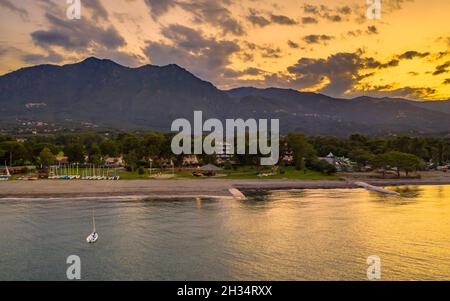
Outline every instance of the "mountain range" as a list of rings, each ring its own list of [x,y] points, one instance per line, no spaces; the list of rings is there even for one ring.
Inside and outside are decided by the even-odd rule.
[[[404,99],[361,97],[350,99],[339,99],[316,93],[305,93],[290,89],[242,87],[226,91],[217,88],[209,82],[200,79],[188,71],[176,65],[159,66],[147,65],[136,68],[125,67],[110,60],[104,60],[91,57],[81,62],[62,66],[50,65],[41,65],[23,68],[0,77],[0,129],[9,129],[28,122],[77,125],[90,124],[97,127],[121,130],[154,130],[169,131],[173,120],[179,118],[193,119],[193,110],[202,110],[205,118],[217,118],[223,120],[227,118],[278,118],[283,133],[296,131],[311,135],[348,135],[356,132],[374,135],[401,134],[441,134],[450,132],[450,101],[413,101]]]

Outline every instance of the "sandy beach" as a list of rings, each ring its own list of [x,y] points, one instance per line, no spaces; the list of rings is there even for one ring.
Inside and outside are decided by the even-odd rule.
[[[450,174],[444,173],[427,173],[420,179],[374,179],[361,177],[357,178],[344,177],[339,180],[302,180],[272,179],[250,180],[210,179],[142,180],[116,181],[70,181],[52,180],[30,181],[18,181],[0,182],[0,198],[25,197],[35,198],[58,197],[82,197],[115,196],[182,197],[232,197],[229,188],[236,188],[244,192],[249,191],[260,191],[286,189],[314,189],[357,188],[354,181],[363,181],[376,186],[430,185],[450,185]]]

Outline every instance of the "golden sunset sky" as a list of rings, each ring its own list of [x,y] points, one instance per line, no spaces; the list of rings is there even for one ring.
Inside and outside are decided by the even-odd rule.
[[[240,86],[279,87],[323,93],[330,96],[349,98],[362,95],[400,97],[412,99],[442,100],[450,98],[450,0],[383,0],[381,20],[369,20],[366,16],[367,7],[366,0],[281,0],[277,1],[263,0],[82,0],[81,20],[71,20],[66,17],[67,0],[0,0],[0,74],[5,74],[23,67],[47,63],[60,65],[78,62],[90,56],[110,59],[126,66],[135,67],[147,64],[163,65],[175,63],[222,89],[227,89]]]

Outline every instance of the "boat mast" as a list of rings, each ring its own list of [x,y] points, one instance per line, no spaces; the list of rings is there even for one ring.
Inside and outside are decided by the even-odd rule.
[[[95,221],[94,210],[93,211],[93,233],[97,232],[96,231]]]
[[[12,175],[10,173],[8,167],[6,164],[6,162],[5,162],[6,176],[9,177]]]

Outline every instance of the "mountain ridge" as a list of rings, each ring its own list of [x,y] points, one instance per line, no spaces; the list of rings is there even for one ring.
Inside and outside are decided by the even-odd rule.
[[[450,126],[450,101],[434,102],[419,102],[404,99],[386,98],[376,98],[365,96],[350,99],[336,98],[317,93],[301,92],[292,89],[243,87],[227,90],[219,89],[209,82],[199,78],[187,70],[175,64],[157,66],[149,64],[133,68],[120,65],[111,60],[90,57],[78,63],[68,64],[62,66],[46,64],[22,68],[4,75],[0,77],[0,128],[9,128],[13,125],[25,121],[36,121],[50,123],[64,123],[68,121],[81,124],[85,123],[122,130],[160,130],[169,131],[173,120],[179,118],[192,119],[194,110],[202,110],[205,118],[217,118],[223,120],[227,118],[279,118],[282,132],[299,131],[309,134],[320,135],[346,135],[356,132],[377,135],[404,133],[427,134],[449,132]]]

